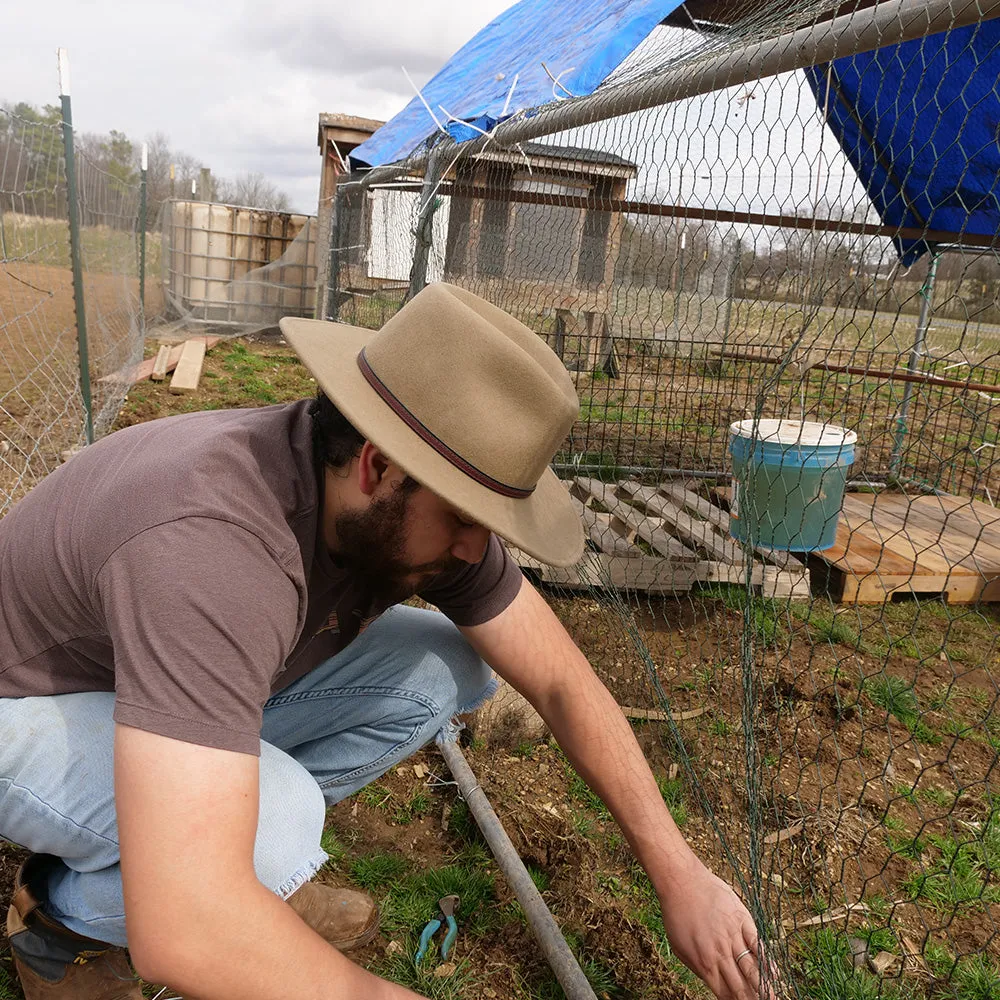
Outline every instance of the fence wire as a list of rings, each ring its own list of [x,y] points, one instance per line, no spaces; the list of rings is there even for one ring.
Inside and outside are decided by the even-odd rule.
[[[656,75],[699,72],[708,60],[827,17],[839,4],[769,5],[741,23],[659,29],[616,74],[622,100],[605,120],[513,144],[495,135],[472,156],[450,146],[442,180],[424,179],[427,149],[370,185],[355,175],[340,186],[331,252],[330,309],[340,321],[376,329],[406,301],[412,278],[454,282],[500,305],[534,329],[564,360],[581,398],[580,418],[555,462],[580,505],[590,541],[582,564],[560,572],[521,557],[619,702],[636,717],[635,731],[685,832],[715,869],[739,884],[791,996],[806,998],[1000,998],[1000,822],[997,615],[1000,533],[997,433],[1000,392],[1000,258],[988,239],[938,242],[906,265],[843,146],[829,128],[834,74],[828,64],[766,78],[721,75],[710,92],[639,111],[629,97]],[[819,423],[856,432],[857,445],[816,463],[802,436],[770,468],[763,457],[766,420]],[[945,118],[961,137],[998,93],[995,77],[922,106],[932,136]],[[660,949],[659,981],[683,995],[690,987],[640,901],[631,915]],[[734,511],[731,425],[750,420],[742,499]],[[922,87],[941,73],[940,36],[911,42],[905,58],[925,67]],[[858,125],[861,160],[887,121]],[[835,64],[841,76],[874,72],[861,56]],[[920,153],[917,133],[900,153],[899,158]],[[995,180],[983,201],[996,214]],[[892,113],[907,117],[905,92]]]
[[[47,108],[43,113],[0,110],[0,514],[58,463],[63,452],[84,443],[86,415],[81,394],[77,330],[70,247],[63,127],[57,108]],[[137,244],[140,188],[138,172],[112,174],[94,158],[77,150],[76,163],[86,328],[89,346],[95,432],[100,435],[112,425],[128,387],[122,371],[143,354]],[[158,310],[157,290],[147,289],[146,312]],[[146,252],[155,258],[157,241],[153,237]]]

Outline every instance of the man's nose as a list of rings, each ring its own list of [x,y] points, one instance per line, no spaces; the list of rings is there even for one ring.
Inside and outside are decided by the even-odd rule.
[[[484,557],[490,534],[489,529],[478,525],[470,525],[461,527],[459,536],[450,551],[452,555],[461,560],[471,564],[477,563]]]

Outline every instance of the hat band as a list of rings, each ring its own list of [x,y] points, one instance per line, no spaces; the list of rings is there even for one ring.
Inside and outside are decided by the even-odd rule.
[[[453,450],[429,430],[391,391],[371,368],[366,358],[364,347],[356,357],[359,369],[368,383],[380,397],[417,435],[450,463],[479,484],[500,495],[512,498],[526,498],[534,492],[535,486],[526,489],[509,485],[495,479],[473,465]]]

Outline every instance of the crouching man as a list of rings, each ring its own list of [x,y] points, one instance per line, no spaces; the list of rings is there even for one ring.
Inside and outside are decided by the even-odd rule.
[[[308,320],[285,320],[281,329],[322,388],[319,398],[283,406],[178,416],[121,430],[92,446],[48,477],[0,521],[0,835],[35,852],[20,874],[6,925],[27,1000],[140,1000],[124,947],[142,977],[204,1000],[400,1000],[415,994],[364,972],[340,953],[375,936],[378,916],[368,896],[310,882],[326,857],[319,844],[326,806],[352,794],[434,738],[454,738],[449,720],[491,696],[494,669],[533,702],[577,769],[609,806],[657,889],[673,950],[724,1000],[757,996],[759,980],[754,922],[730,888],[706,870],[680,837],[624,717],[541,597],[524,579],[496,536],[556,566],[574,563],[582,553],[582,527],[548,464],[576,418],[577,398],[565,367],[533,332],[467,291],[438,283],[421,292],[378,332]],[[414,593],[441,609],[441,614],[399,606]]]

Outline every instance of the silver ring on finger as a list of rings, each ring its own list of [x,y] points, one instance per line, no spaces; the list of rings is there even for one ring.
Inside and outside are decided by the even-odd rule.
[[[752,955],[754,952],[748,948],[737,954],[734,961],[738,964],[740,960],[744,957],[748,955]]]

